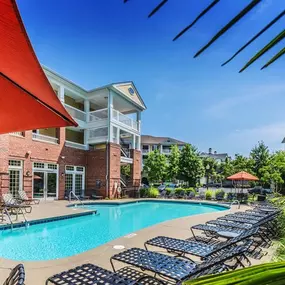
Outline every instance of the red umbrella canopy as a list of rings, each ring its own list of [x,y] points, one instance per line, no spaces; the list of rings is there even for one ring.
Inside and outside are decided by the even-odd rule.
[[[19,131],[52,127],[77,126],[76,122],[72,119],[58,99],[42,69],[35,54],[26,32],[17,7],[14,0],[0,0],[0,97],[0,134],[5,133]]]
[[[250,174],[244,171],[240,171],[242,172],[239,172],[235,174],[228,177],[226,178],[229,180],[236,180],[240,181],[244,180],[249,181],[255,181],[260,180],[255,176]]]

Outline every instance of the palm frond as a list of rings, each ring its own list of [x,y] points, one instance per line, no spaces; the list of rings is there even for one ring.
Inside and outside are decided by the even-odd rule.
[[[174,41],[178,39],[180,37],[193,26],[194,26],[195,23],[201,18],[210,10],[219,2],[221,1],[219,0],[214,0],[211,4],[206,7],[195,19],[191,24],[190,24],[179,33],[177,34],[173,40]]]
[[[239,72],[240,73],[242,72],[259,58],[269,50],[273,47],[285,37],[285,29],[281,32],[272,40],[265,46],[254,56],[249,60]]]
[[[267,25],[259,32],[253,37],[244,45],[229,59],[221,65],[223,66],[230,62],[233,59],[242,51],[254,41],[260,36],[273,25],[280,19],[285,15],[285,10],[282,11],[284,12],[282,12]]]
[[[233,26],[249,12],[258,4],[263,0],[252,0],[245,8],[228,23],[204,46],[194,55],[194,59],[195,58],[201,54],[204,51],[211,45],[220,37],[226,32]]]
[[[285,47],[281,50],[271,59],[263,66],[262,66],[261,70],[266,68],[273,63],[278,59],[285,54]]]
[[[154,8],[148,16],[148,18],[149,18],[155,14],[158,10],[162,8],[162,6],[166,4],[168,1],[169,0],[164,0]]]

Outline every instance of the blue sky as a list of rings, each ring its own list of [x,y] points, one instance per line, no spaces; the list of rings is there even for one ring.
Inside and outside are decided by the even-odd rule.
[[[242,74],[237,73],[245,62],[284,28],[285,17],[281,20],[227,66],[220,68],[221,63],[233,54],[237,49],[284,9],[284,0],[265,0],[253,10],[240,22],[198,58],[193,59],[193,55],[223,26],[251,1],[247,0],[234,1],[223,0],[178,41],[172,43],[172,38],[183,28],[190,23],[201,10],[213,0],[190,1],[186,0],[171,0],[154,18],[146,19],[148,14],[161,0],[131,0],[125,5],[122,0],[17,0],[21,15],[39,60],[45,65],[87,89],[93,88],[113,82],[132,80],[136,85],[148,108],[142,116],[144,134],[173,137],[194,144],[203,152],[210,147],[219,152],[238,153],[247,154],[258,140],[263,140],[273,151],[282,148],[281,141],[285,135],[285,121],[284,110],[285,102],[284,57],[267,69],[260,71],[260,67],[284,46],[284,41],[280,43]]]

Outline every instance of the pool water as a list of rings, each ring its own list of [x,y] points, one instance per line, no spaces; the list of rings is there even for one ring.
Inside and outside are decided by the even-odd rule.
[[[0,232],[0,257],[14,260],[31,261],[59,259],[81,253],[99,246],[119,237],[127,235],[143,228],[169,220],[181,217],[225,210],[226,208],[221,206],[201,204],[172,202],[144,201],[140,202],[124,204],[125,205],[100,204],[84,206],[89,209],[97,209],[100,215],[91,215],[45,223],[33,225],[27,228],[14,229],[13,231],[8,230]]]

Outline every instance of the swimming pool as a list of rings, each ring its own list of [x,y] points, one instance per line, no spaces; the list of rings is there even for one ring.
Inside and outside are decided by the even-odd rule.
[[[0,236],[0,257],[14,260],[31,261],[59,259],[81,253],[99,246],[112,240],[129,234],[152,225],[176,218],[198,214],[209,213],[228,209],[228,208],[216,205],[198,204],[190,203],[158,201],[141,201],[136,203],[116,204],[109,203],[105,204],[84,205],[89,209],[97,209],[100,215],[91,215],[33,225],[28,228],[23,228],[1,231]]]

